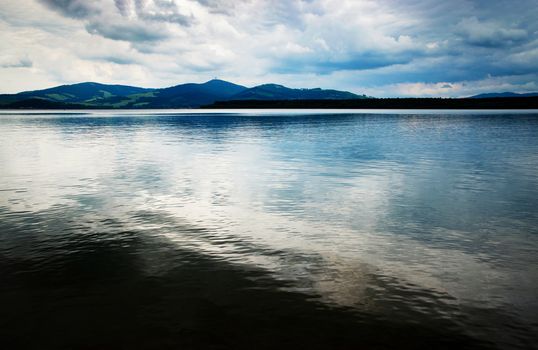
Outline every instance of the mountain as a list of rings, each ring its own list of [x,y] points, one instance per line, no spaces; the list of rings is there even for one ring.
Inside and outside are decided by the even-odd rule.
[[[113,97],[120,97],[152,91],[154,89],[149,89],[137,87],[121,85],[109,85],[91,82],[87,82],[70,85],[64,85],[41,90],[23,92],[16,94],[4,95],[0,95],[0,105],[4,104],[17,102],[27,100],[43,99],[49,101],[65,103],[80,103],[89,104],[104,100]]]
[[[522,93],[506,92],[502,92],[500,93],[488,93],[480,94],[469,97],[470,98],[490,98],[509,97],[531,97],[538,96],[538,92],[528,93]]]
[[[212,103],[219,100],[225,100],[234,95],[242,91],[247,89],[246,87],[221,80],[215,79],[204,83],[188,83],[166,88],[156,89],[149,92],[129,95],[120,97],[116,96],[98,102],[100,106],[108,106],[111,108],[193,108]]]
[[[346,91],[330,90],[326,90],[318,88],[310,89],[296,89],[288,88],[284,86],[275,84],[264,84],[242,91],[235,95],[230,97],[230,100],[313,100],[336,99],[353,99],[368,98],[364,95],[360,96]]]
[[[145,100],[147,103],[146,108],[186,108],[197,107],[215,102],[219,100],[226,100],[233,96],[238,94],[247,89],[246,87],[221,80],[214,79],[202,84],[191,83],[183,84],[167,88],[160,89],[154,92],[152,99]]]
[[[195,108],[212,104],[218,101],[243,100],[324,100],[355,99],[368,98],[344,91],[316,89],[293,89],[274,84],[267,84],[249,88],[221,80],[216,79],[203,83],[188,83],[160,89],[149,89],[137,87],[120,85],[108,85],[90,82],[70,85],[64,85],[43,90],[31,91],[8,95],[0,95],[0,108],[44,108],[48,109],[57,108]]]

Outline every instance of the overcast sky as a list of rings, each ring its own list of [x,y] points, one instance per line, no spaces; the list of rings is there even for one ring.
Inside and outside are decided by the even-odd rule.
[[[376,96],[466,96],[482,92],[503,91],[538,91],[538,0],[374,0],[67,0],[0,0],[0,94],[86,81],[153,87],[163,87],[188,82],[203,82],[215,77],[249,86],[271,82],[294,87],[336,88]]]

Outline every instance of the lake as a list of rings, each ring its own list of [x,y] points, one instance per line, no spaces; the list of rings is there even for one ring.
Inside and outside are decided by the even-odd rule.
[[[538,112],[496,111],[199,111],[0,111],[0,340],[4,349],[237,349],[314,348],[325,349],[374,348],[455,349],[472,348],[529,349],[538,345]]]

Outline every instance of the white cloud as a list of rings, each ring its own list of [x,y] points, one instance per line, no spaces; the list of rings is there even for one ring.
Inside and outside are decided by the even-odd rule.
[[[518,76],[522,86],[537,69],[535,56],[538,45],[538,25],[533,20],[538,14],[536,7],[522,5],[527,0],[510,7],[502,0],[491,1],[486,9],[471,0],[456,0],[447,4],[431,0],[399,2],[392,0],[278,0],[270,2],[258,0],[98,0],[90,2],[79,0],[4,0],[0,5],[0,73],[11,80],[0,82],[0,92],[10,92],[39,87],[90,80],[157,87],[173,85],[189,81],[204,81],[215,76],[248,85],[266,82],[275,82],[294,86],[340,88],[360,93],[376,92],[379,96],[404,91],[393,87],[401,84],[422,84],[443,94],[446,89],[433,89],[436,84],[479,81],[491,76]]]
[[[505,28],[500,24],[492,22],[481,22],[475,17],[471,17],[461,20],[458,24],[459,32],[470,44],[480,46],[491,46],[493,47],[510,45],[521,41],[527,38],[527,34],[526,30],[517,28]]]
[[[407,83],[395,84],[383,87],[382,89],[391,91],[393,95],[416,97],[434,97],[438,96],[453,97],[466,97],[481,93],[496,92],[502,92],[507,91],[524,93],[525,92],[538,91],[538,73],[527,77],[527,82],[521,83],[520,77],[516,76],[494,77],[489,77],[485,79],[473,81],[451,82],[423,83]]]

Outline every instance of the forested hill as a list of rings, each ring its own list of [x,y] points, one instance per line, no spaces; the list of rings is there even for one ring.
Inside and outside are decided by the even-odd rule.
[[[214,79],[204,83],[192,83],[182,84],[166,88],[154,89],[120,85],[109,85],[90,82],[70,85],[64,85],[48,89],[23,92],[16,94],[0,95],[0,108],[126,108],[195,108],[221,101],[249,99],[260,100],[348,99],[357,99],[366,97],[345,91],[317,89],[293,89],[275,84],[265,84],[251,88],[218,79]]]

